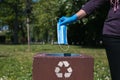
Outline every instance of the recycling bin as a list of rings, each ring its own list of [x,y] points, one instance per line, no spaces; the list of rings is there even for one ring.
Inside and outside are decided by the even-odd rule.
[[[33,61],[32,79],[33,80],[93,80],[94,63],[94,58],[90,56],[81,54],[67,53],[40,53],[36,55],[35,54]]]

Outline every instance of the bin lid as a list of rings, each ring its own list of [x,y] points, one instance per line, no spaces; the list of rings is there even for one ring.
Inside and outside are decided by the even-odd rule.
[[[58,57],[63,57],[72,56],[70,57],[76,56],[80,56],[80,54],[70,53],[48,53],[50,54],[46,54],[46,56],[51,56],[55,57],[53,56]]]
[[[54,57],[57,58],[55,57],[60,58],[62,57],[67,58],[94,58],[91,56],[82,54],[74,53],[39,53],[35,55],[34,58],[44,57],[48,58],[52,58]]]

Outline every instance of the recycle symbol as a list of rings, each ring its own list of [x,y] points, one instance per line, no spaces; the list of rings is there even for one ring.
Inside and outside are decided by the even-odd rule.
[[[55,67],[55,72],[57,77],[60,78],[69,78],[71,75],[73,71],[71,67],[70,66],[69,62],[67,61],[59,61],[57,67]],[[63,71],[60,69],[65,68],[66,69],[65,72],[61,72]]]

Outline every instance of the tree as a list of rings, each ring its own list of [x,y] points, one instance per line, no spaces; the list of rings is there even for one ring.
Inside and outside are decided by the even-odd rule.
[[[12,36],[11,34],[12,37],[13,35],[12,39],[15,45],[16,43],[17,45],[19,38],[18,40],[19,36],[18,37],[19,33],[20,30],[18,29],[23,29],[20,27],[23,27],[23,23],[25,18],[24,11],[24,7],[25,9],[23,2],[24,4],[24,1],[18,0],[3,0],[0,6],[1,11],[0,12],[0,18],[3,22],[5,24],[9,25]]]
[[[36,21],[34,21],[34,25],[35,23],[33,31],[35,36],[36,34],[36,36],[40,38],[38,40],[47,42],[53,40],[55,35],[54,36],[55,32],[54,34],[55,30],[55,28],[57,21],[56,21],[58,17],[57,15],[58,13],[57,12],[59,9],[59,5],[57,1],[59,0],[50,0],[44,1],[46,0],[40,0],[40,2],[33,5],[33,13]],[[36,31],[34,30],[39,29],[37,31],[39,33],[35,34],[36,32]]]
[[[40,41],[49,42],[56,40],[56,29],[57,23],[59,18],[63,16],[70,16],[76,13],[84,4],[84,3],[88,1],[89,0],[40,0],[37,2],[31,2],[32,0],[0,0],[0,7],[1,11],[0,12],[0,19],[2,20],[3,24],[6,24],[10,26],[11,35],[14,36],[13,39],[14,43],[18,43],[19,42],[21,37],[27,37],[26,33],[26,17],[28,18],[29,16],[30,32],[31,40],[34,41]],[[87,17],[77,21],[77,22],[74,23],[66,26],[68,26],[68,39],[69,43],[80,44],[86,45],[87,44],[98,44],[101,38],[103,23],[106,16],[107,11],[106,10],[107,7],[102,7],[102,9],[97,9],[92,15],[88,16]],[[26,1],[30,1],[31,6],[27,3],[26,2]],[[105,15],[101,15],[101,13],[105,13]],[[96,23],[100,23],[99,25]],[[31,14],[28,14],[29,13]],[[29,15],[26,15],[27,14]]]

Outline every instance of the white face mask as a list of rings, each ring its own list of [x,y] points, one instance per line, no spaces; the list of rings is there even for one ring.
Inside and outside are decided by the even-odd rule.
[[[57,26],[57,32],[58,44],[68,44],[67,37],[67,26],[65,25],[60,26],[58,21]]]

